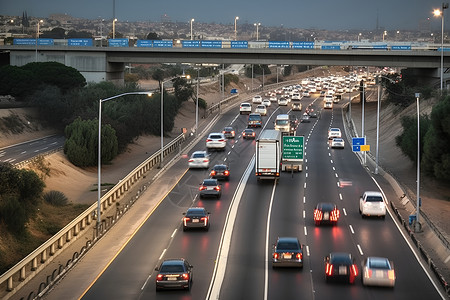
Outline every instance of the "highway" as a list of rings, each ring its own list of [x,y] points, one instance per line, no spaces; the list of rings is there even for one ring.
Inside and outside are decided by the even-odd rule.
[[[166,196],[112,261],[82,295],[82,299],[303,299],[442,299],[389,214],[383,219],[362,219],[358,212],[359,196],[366,190],[379,190],[378,185],[361,165],[347,141],[345,149],[329,149],[327,141],[327,131],[330,126],[340,128],[344,134],[340,103],[331,110],[322,110],[321,117],[299,125],[297,135],[305,135],[305,158],[304,171],[300,173],[283,173],[278,183],[271,181],[257,182],[251,163],[255,150],[255,141],[242,139],[240,134],[246,126],[247,116],[239,115],[237,108],[224,114],[210,131],[218,132],[230,123],[236,130],[237,138],[229,140],[226,151],[212,153],[211,165],[224,162],[230,165],[231,177],[229,182],[223,182],[221,199],[199,199],[197,195],[199,182],[208,177],[208,170],[187,170],[183,177]],[[385,256],[394,262],[397,277],[395,289],[363,287],[359,276],[354,285],[325,283],[323,256],[335,251],[352,253],[358,264],[367,256]],[[155,293],[155,268],[163,259],[184,257],[194,266],[193,285],[191,291],[166,291]],[[300,269],[271,269],[272,246],[278,236],[296,236],[304,246],[304,267]],[[211,214],[211,227],[209,231],[181,231],[181,215],[191,206],[204,206]],[[342,213],[337,226],[315,226],[313,219],[315,204],[320,201],[335,202]],[[267,117],[263,117],[266,128],[273,128],[274,117],[280,113],[286,113],[290,107],[279,107],[275,104],[271,106]],[[321,109],[322,98],[303,99],[304,108],[311,101],[316,109]],[[232,235],[229,241],[223,238],[225,224],[234,224]],[[203,138],[191,151],[206,149]],[[182,159],[175,164],[187,168],[187,159]],[[353,184],[344,186],[338,184],[344,179]],[[229,214],[230,206],[238,210],[236,214]],[[391,191],[386,191],[387,200],[394,196]],[[144,201],[149,195],[144,194],[140,201]],[[219,246],[222,254],[218,257]],[[302,112],[295,112],[299,117]]]
[[[18,163],[32,158],[40,154],[43,154],[50,151],[58,149],[64,146],[65,138],[66,137],[58,135],[54,135],[34,140],[10,146],[6,148],[0,149],[0,162],[8,162],[12,164]]]

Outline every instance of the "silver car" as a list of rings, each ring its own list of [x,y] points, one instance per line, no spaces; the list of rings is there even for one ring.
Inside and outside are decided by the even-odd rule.
[[[206,141],[206,146],[208,150],[213,149],[221,150],[225,150],[226,144],[226,138],[224,134],[222,133],[210,133]]]
[[[196,151],[194,152],[193,152],[189,160],[188,161],[189,168],[209,168],[210,158],[209,154],[205,151]]]
[[[368,286],[381,286],[394,287],[396,278],[393,263],[386,258],[382,257],[367,257],[362,263],[362,281],[363,285]]]

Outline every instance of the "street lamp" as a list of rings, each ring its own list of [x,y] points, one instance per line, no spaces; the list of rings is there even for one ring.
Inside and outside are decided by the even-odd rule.
[[[433,12],[434,16],[439,17],[437,16],[441,16],[441,50],[440,48],[441,54],[440,74],[440,88],[442,94],[443,86],[443,54],[444,48],[443,50],[444,36],[444,10],[448,8],[449,4],[447,3],[442,3],[442,10],[436,9]]]
[[[198,69],[197,72],[197,81],[196,98],[196,116],[195,135],[197,138],[198,134],[198,116],[199,98],[199,73],[200,69]]]
[[[97,190],[98,188],[97,211],[97,225],[100,225],[101,219],[101,119],[102,107],[102,103],[116,98],[128,95],[142,95],[144,94],[149,96],[149,98],[152,94],[152,92],[130,92],[124,93],[107,98],[99,100],[99,106],[98,129],[98,183]]]
[[[261,23],[254,23],[254,26],[256,26],[256,40],[259,41],[259,25],[260,27]]]
[[[421,94],[419,93],[415,93],[417,110],[417,184],[416,189],[417,187],[416,204],[416,216],[415,229],[414,227],[415,232],[420,232],[421,230],[421,225],[419,221],[420,211],[420,124],[419,105],[419,101]]]
[[[237,15],[234,20],[234,26],[235,38],[235,42],[237,39],[237,21],[239,18]]]
[[[113,34],[112,38],[115,39],[115,23],[117,22],[117,18],[113,20]]]
[[[193,23],[195,19],[193,17],[190,21],[190,32],[191,40],[193,40]]]
[[[358,36],[358,42],[360,42],[360,40],[362,33],[359,33]]]
[[[384,42],[385,39],[386,34],[387,36],[387,31],[383,31],[382,39]]]
[[[39,20],[37,23],[37,27],[36,40],[36,44],[35,42],[36,46],[35,57],[35,62],[39,61],[38,60],[38,41],[40,33],[40,23],[43,23],[43,20]]]
[[[160,119],[161,139],[161,144],[160,159],[159,168],[162,168],[164,155],[163,146],[164,146],[163,135],[164,131],[163,127],[164,115],[163,105],[164,89],[164,83],[166,83],[175,79],[179,77],[180,76],[177,76],[173,77],[164,81],[162,81],[161,86],[161,102],[160,104],[161,108]],[[191,76],[185,76],[183,71],[183,75],[181,77],[191,78],[189,77]]]

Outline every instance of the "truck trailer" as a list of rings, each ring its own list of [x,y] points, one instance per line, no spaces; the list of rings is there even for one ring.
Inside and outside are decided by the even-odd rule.
[[[277,130],[266,129],[261,133],[256,142],[256,154],[255,173],[258,180],[265,179],[271,179],[278,180],[280,175],[281,159],[281,151],[282,147],[281,142],[281,132]]]

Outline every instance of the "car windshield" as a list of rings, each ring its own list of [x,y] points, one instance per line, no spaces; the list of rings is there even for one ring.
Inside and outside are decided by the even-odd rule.
[[[194,158],[204,158],[205,156],[205,154],[201,153],[195,153],[191,156]]]
[[[249,134],[253,133],[253,130],[245,130],[243,131],[247,134]]]
[[[233,131],[233,128],[229,127],[225,127],[224,131]]]
[[[215,165],[214,170],[218,171],[222,171],[226,170],[226,166],[220,165],[222,166],[216,166]]]
[[[340,138],[334,138],[333,141],[336,142],[341,142],[344,141]]]
[[[261,120],[261,117],[257,115],[250,115],[249,118],[249,120]]]
[[[386,269],[390,269],[390,266],[389,261],[388,261],[384,259],[370,259],[369,258],[368,263],[369,268]]]
[[[217,181],[215,180],[204,180],[203,183],[203,185],[208,186],[215,186],[217,185]]]
[[[209,138],[212,139],[220,139],[223,137],[220,135],[210,135]]]
[[[163,264],[163,266],[161,268],[160,272],[165,273],[179,273],[184,272],[184,269],[182,265],[177,265]]]
[[[205,216],[205,213],[203,209],[190,209],[186,214],[186,216],[190,216],[188,217],[195,216]]]
[[[279,125],[287,125],[289,121],[287,120],[276,120],[276,124]]]
[[[323,204],[319,205],[319,209],[321,209],[325,211],[330,211],[334,210],[334,204],[328,203],[321,203]]]
[[[337,264],[351,264],[352,262],[350,257],[345,255],[341,256],[341,255],[337,256],[332,256],[331,261],[332,263]]]
[[[384,200],[379,196],[367,196],[366,201],[369,202],[381,202]]]
[[[277,246],[277,250],[299,250],[299,245],[297,243],[291,242],[279,242]]]

